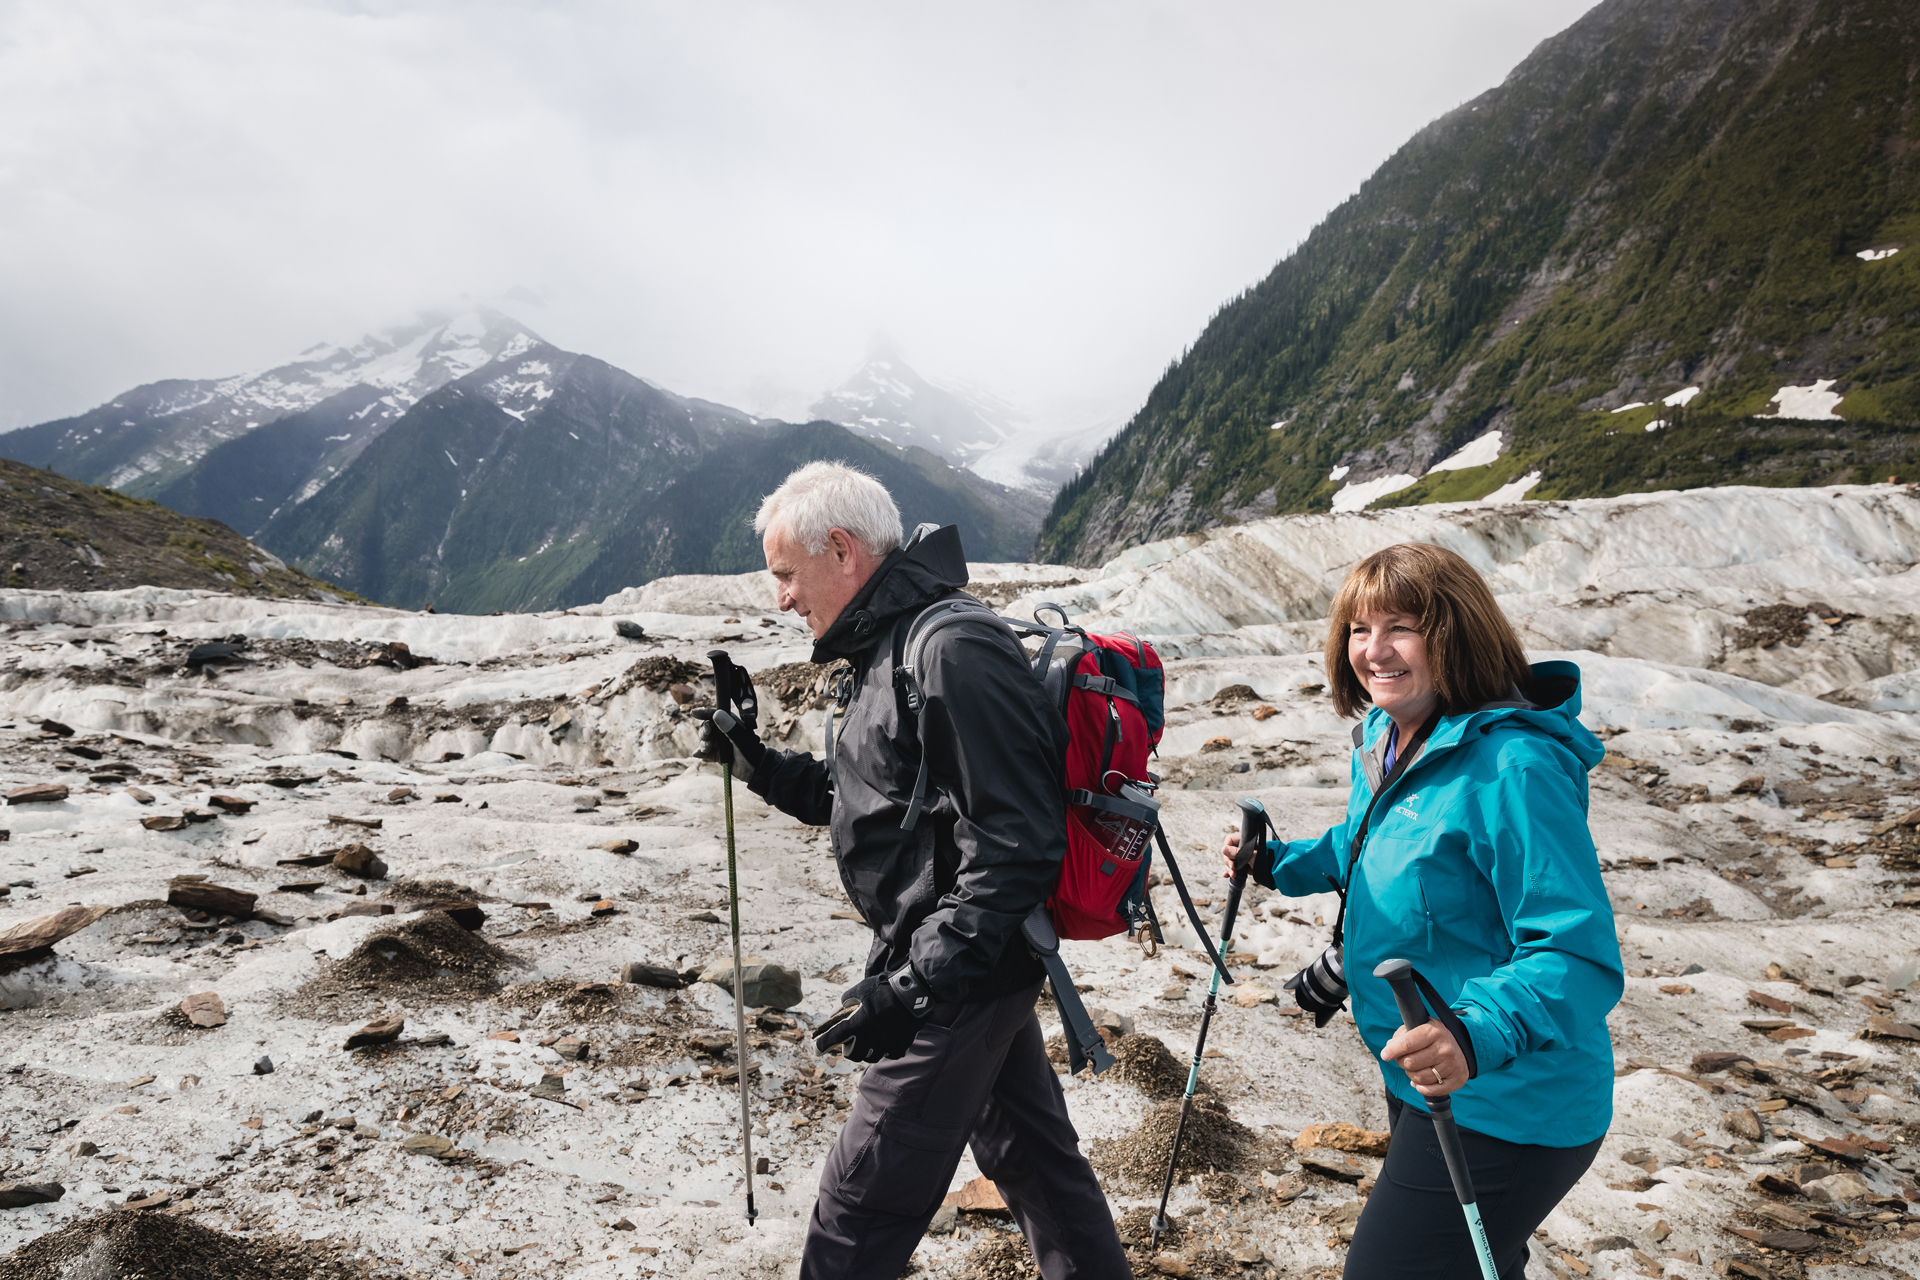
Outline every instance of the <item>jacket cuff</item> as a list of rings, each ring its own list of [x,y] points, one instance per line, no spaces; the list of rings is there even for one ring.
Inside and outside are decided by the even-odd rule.
[[[1453,1010],[1467,1033],[1469,1042],[1459,1046],[1477,1075],[1507,1066],[1516,1056],[1507,1044],[1505,1038],[1483,1009],[1468,1002]]]
[[[778,808],[777,803],[769,794],[782,776],[788,772],[797,753],[790,752],[774,748],[765,748],[758,763],[744,780],[748,791]],[[736,779],[741,776],[736,770]]]

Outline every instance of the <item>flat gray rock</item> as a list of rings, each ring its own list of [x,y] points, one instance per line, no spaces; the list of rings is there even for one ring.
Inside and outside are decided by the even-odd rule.
[[[65,1194],[65,1186],[56,1182],[43,1183],[0,1183],[0,1209],[9,1209],[59,1201]]]
[[[802,975],[796,970],[776,963],[758,961],[742,964],[743,1003],[749,1007],[790,1008],[800,1003],[803,997]],[[701,974],[700,980],[718,986],[731,994],[733,987],[732,964],[729,960],[712,965]]]

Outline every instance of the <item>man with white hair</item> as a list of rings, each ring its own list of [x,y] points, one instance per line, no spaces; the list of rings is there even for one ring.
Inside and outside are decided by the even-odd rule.
[[[1021,924],[1055,889],[1066,844],[1063,759],[1068,731],[1008,630],[986,623],[951,625],[930,633],[917,675],[926,700],[924,719],[910,711],[897,677],[907,630],[929,605],[963,596],[968,573],[956,528],[923,525],[904,545],[899,510],[881,483],[843,464],[817,461],[796,471],[765,499],[755,521],[783,609],[805,617],[816,641],[813,661],[848,663],[852,676],[828,760],[767,748],[739,719],[708,710],[707,752],[733,763],[753,793],[805,823],[828,826],[844,887],[875,935],[862,980],[844,994],[842,1011],[816,1031],[817,1045],[872,1065],[822,1175],[800,1269],[807,1280],[896,1280],[936,1211],[969,1142],[980,1169],[996,1182],[1046,1278],[1131,1276],[1105,1198],[1079,1146],[1033,1009],[1044,972],[1021,937]],[[907,817],[923,755],[928,767],[927,803],[917,822]]]

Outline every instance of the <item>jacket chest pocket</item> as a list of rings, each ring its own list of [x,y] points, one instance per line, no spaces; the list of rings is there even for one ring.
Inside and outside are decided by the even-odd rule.
[[[1355,873],[1362,886],[1361,900],[1350,906],[1347,926],[1350,936],[1356,933],[1365,939],[1369,963],[1409,950],[1431,954],[1436,931],[1423,880],[1431,858],[1428,840],[1381,833],[1369,836]]]
[[[838,792],[840,779],[863,785],[870,791],[889,798],[910,789],[914,774],[904,757],[912,755],[911,765],[918,766],[916,721],[903,715],[899,692],[891,682],[872,671],[849,678],[848,697],[841,714],[830,760]]]
[[[1361,853],[1359,867],[1367,885],[1377,893],[1392,893],[1394,885],[1417,871],[1427,852],[1427,840],[1383,832],[1375,832],[1369,836]]]
[[[1497,940],[1505,935],[1499,902],[1482,868],[1476,863],[1469,835],[1456,829],[1441,827],[1417,839],[1382,837],[1378,850],[1370,841],[1367,857],[1386,851],[1366,878],[1370,891],[1388,898],[1402,919],[1402,935],[1410,942],[1420,940],[1432,954],[1444,951],[1456,961],[1466,954],[1500,950]],[[1504,959],[1494,954],[1494,963],[1504,963]]]

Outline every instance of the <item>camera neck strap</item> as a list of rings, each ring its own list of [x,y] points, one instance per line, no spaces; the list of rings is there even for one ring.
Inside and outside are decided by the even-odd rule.
[[[1328,878],[1341,898],[1333,933],[1333,946],[1342,946],[1344,939],[1344,921],[1347,909],[1348,893],[1354,871],[1360,858],[1375,810],[1417,760],[1428,738],[1440,719],[1440,711],[1435,709],[1407,743],[1398,745],[1395,755],[1394,768],[1386,774],[1368,806],[1350,845],[1344,885]]]

